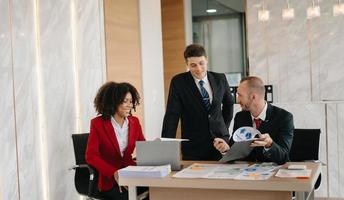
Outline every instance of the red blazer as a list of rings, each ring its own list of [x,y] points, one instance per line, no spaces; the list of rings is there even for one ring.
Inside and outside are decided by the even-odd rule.
[[[117,184],[114,178],[114,173],[119,169],[126,167],[130,165],[136,165],[136,162],[132,158],[132,154],[135,148],[135,142],[145,140],[142,131],[138,118],[131,116],[128,117],[129,124],[128,137],[128,144],[123,156],[122,158],[117,140],[114,129],[111,123],[111,119],[105,120],[100,116],[99,116],[91,120],[91,125],[86,152],[86,162],[95,168],[96,168],[99,173],[98,187],[100,191],[110,190],[113,186]]]

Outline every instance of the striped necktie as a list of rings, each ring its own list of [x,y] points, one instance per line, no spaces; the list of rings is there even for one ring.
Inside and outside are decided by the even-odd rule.
[[[204,82],[205,81],[201,80],[199,82],[200,87],[200,91],[202,98],[203,103],[207,111],[209,111],[211,106],[210,101],[209,95],[207,91],[206,90],[203,85],[204,85]]]

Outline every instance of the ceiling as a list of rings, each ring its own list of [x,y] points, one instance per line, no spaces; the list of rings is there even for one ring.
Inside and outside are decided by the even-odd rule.
[[[207,16],[222,15],[236,13],[240,13],[244,12],[244,0],[192,0],[192,16],[196,17],[201,16]],[[207,13],[206,10],[212,8],[210,9],[215,9],[218,11],[215,13]]]

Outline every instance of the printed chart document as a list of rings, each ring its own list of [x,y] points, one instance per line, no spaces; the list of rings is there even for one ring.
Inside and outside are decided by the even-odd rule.
[[[243,172],[241,171],[249,165],[247,164],[203,164],[195,163],[190,166],[180,171],[173,175],[173,177],[178,178],[199,178],[218,179],[233,179],[241,173]]]
[[[120,169],[118,172],[119,176],[122,177],[134,178],[135,177],[143,177],[158,178],[167,176],[171,171],[171,165],[164,165],[160,166],[129,166],[125,168]]]
[[[206,178],[213,179],[233,179],[239,175],[243,172],[243,168],[247,167],[247,164],[234,164],[232,165],[222,165],[217,167],[208,174],[207,174]]]
[[[240,180],[266,180],[273,176],[274,175],[276,170],[282,166],[283,165],[278,165],[274,163],[262,163],[258,164],[254,164],[242,170],[244,171],[238,176],[233,179]]]
[[[233,134],[233,139],[235,143],[233,144],[225,155],[223,155],[222,159],[219,160],[219,162],[223,163],[232,161],[244,158],[248,156],[254,148],[249,146],[257,135],[258,137],[261,133],[256,129],[252,127],[248,127],[246,126],[244,127],[238,128]]]
[[[277,177],[284,178],[295,178],[306,179],[310,177],[312,169],[279,169],[275,176]]]

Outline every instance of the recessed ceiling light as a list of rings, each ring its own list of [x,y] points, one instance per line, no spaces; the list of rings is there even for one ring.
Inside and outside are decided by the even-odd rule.
[[[209,13],[216,13],[218,11],[215,9],[207,9],[206,12]]]

